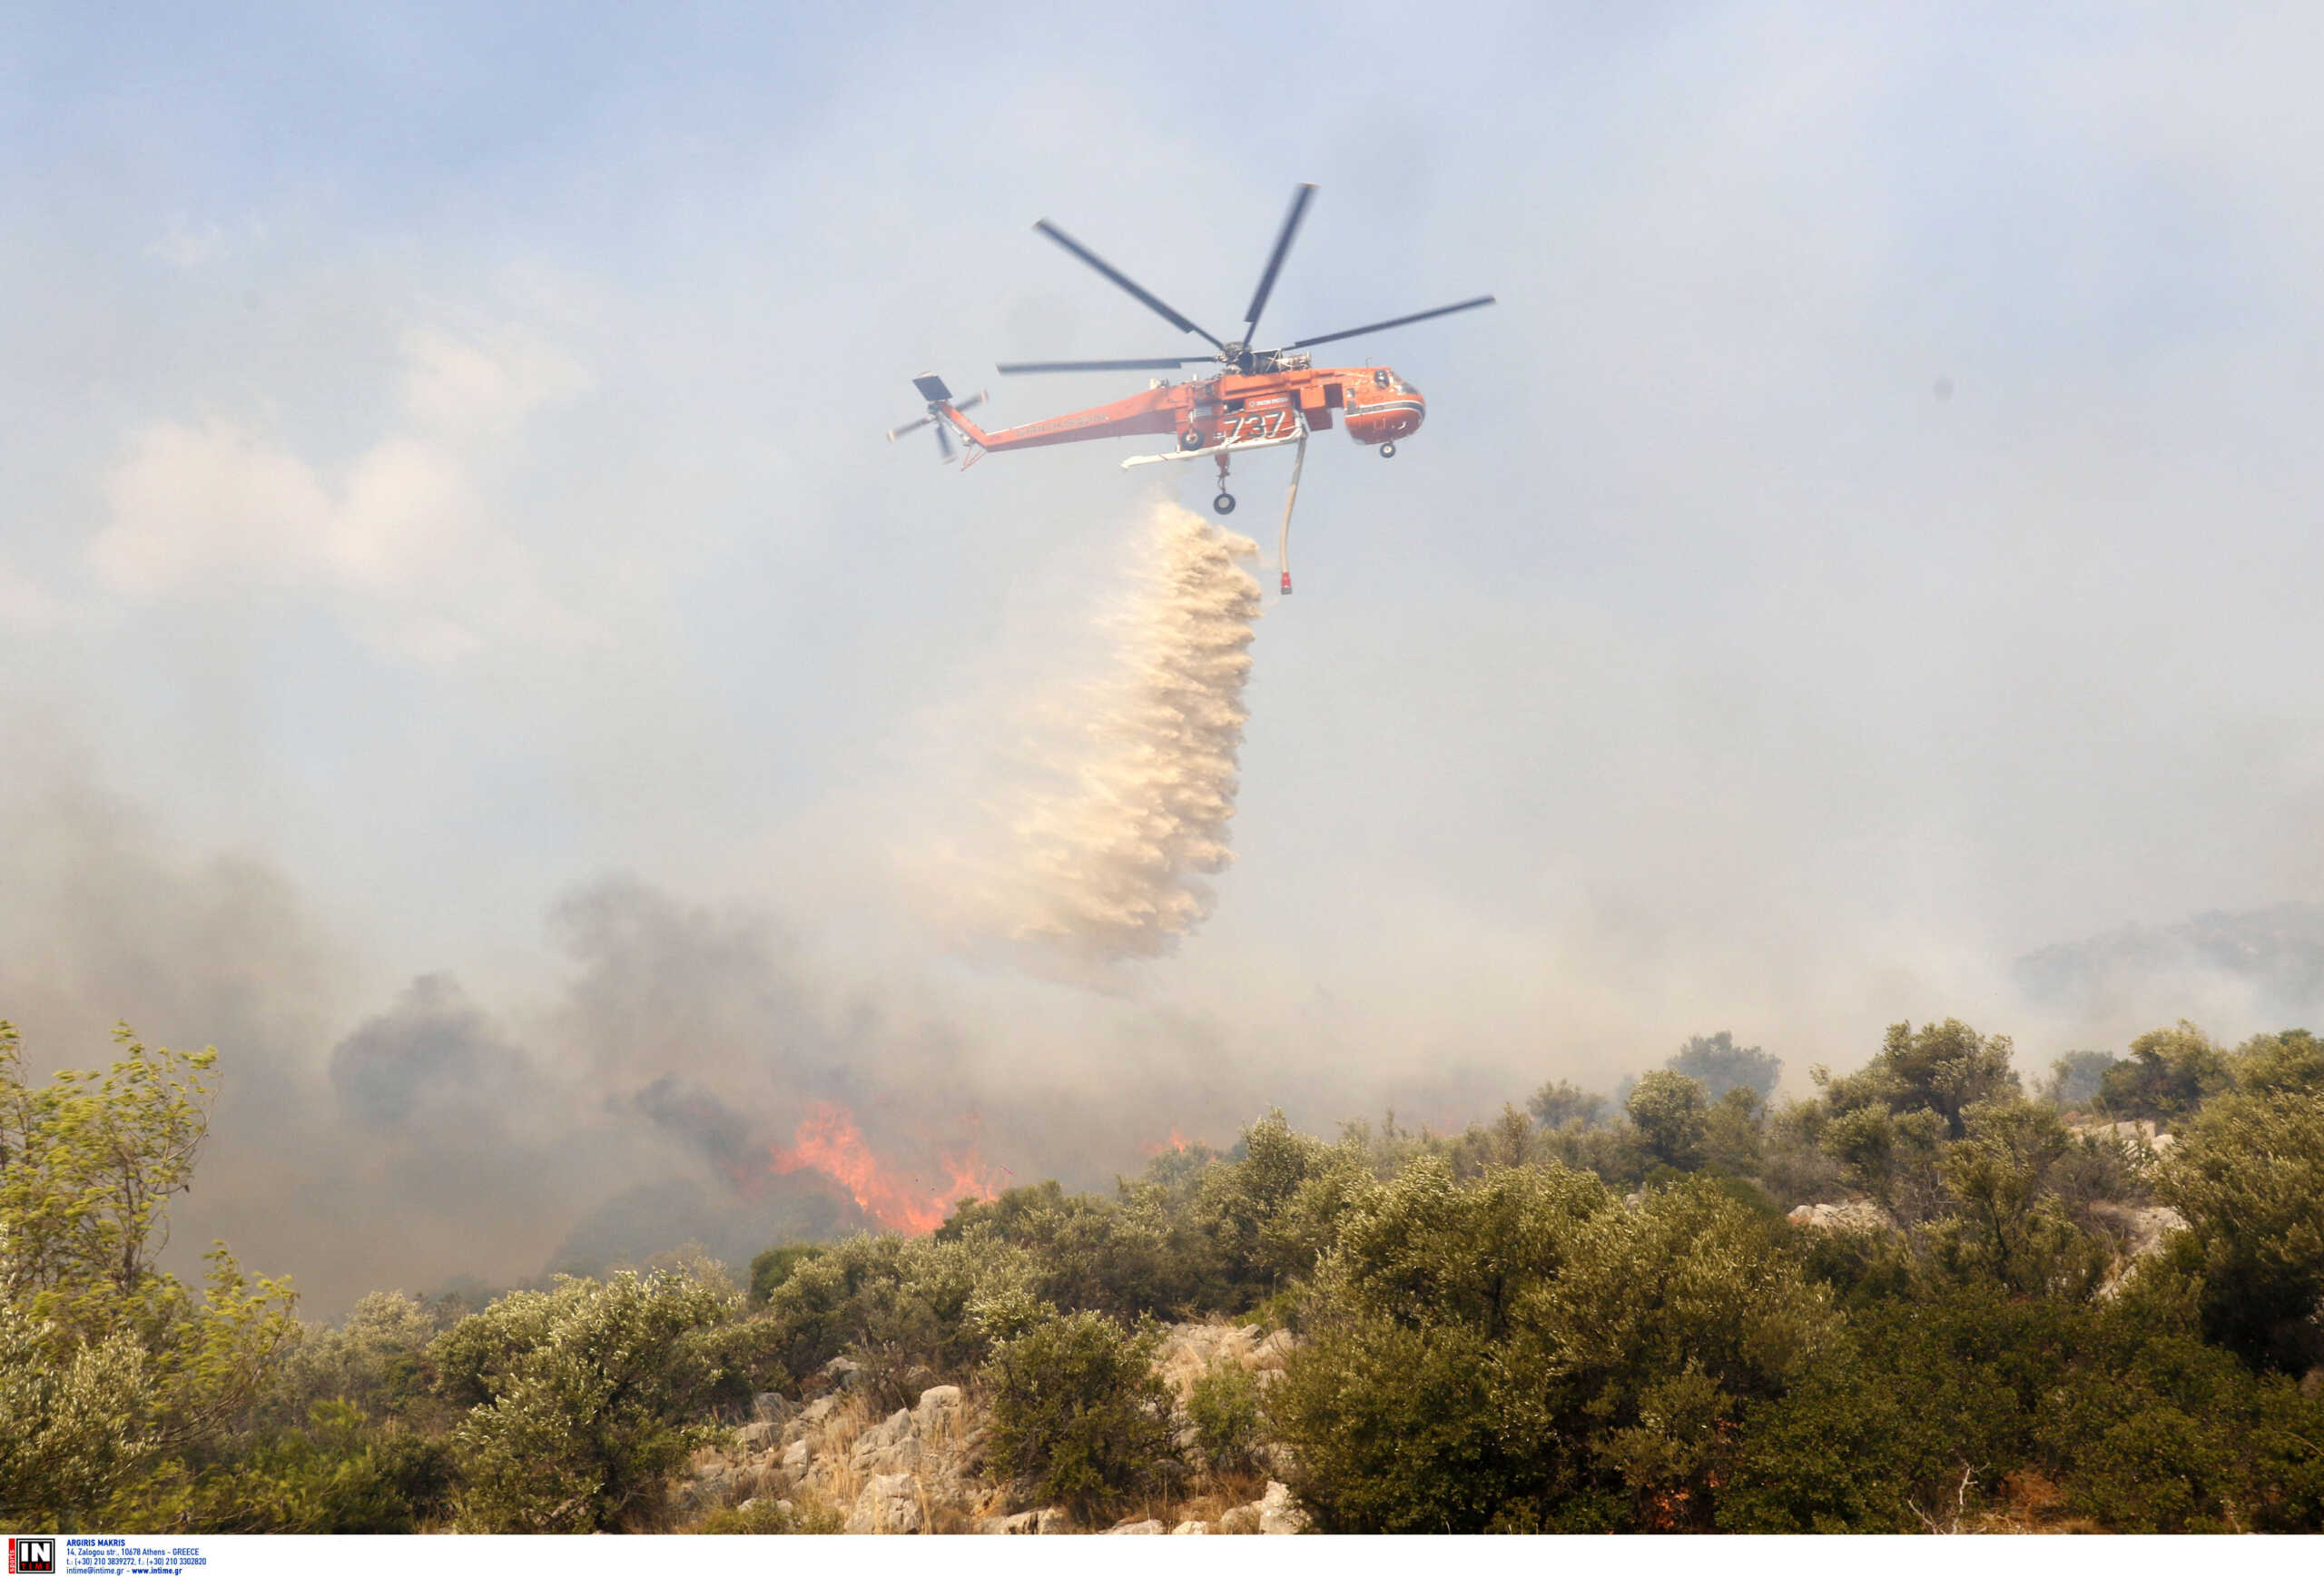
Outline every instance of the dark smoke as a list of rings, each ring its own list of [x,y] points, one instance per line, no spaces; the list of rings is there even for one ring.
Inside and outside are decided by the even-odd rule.
[[[502,1040],[484,1014],[468,1001],[450,975],[430,974],[415,980],[392,1009],[368,1021],[332,1050],[328,1070],[343,1114],[359,1128],[374,1130],[405,1128],[418,1120],[430,1127],[477,1107],[500,1108],[519,1096],[527,1073],[523,1053]]]

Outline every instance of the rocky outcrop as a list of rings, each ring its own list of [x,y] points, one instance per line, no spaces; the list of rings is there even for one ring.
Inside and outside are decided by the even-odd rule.
[[[1868,1199],[1835,1203],[1802,1204],[1788,1212],[1788,1220],[1797,1225],[1827,1231],[1873,1232],[1895,1228],[1896,1222],[1884,1208]]]
[[[1196,1381],[1215,1368],[1231,1366],[1256,1373],[1264,1382],[1283,1369],[1296,1344],[1288,1329],[1270,1333],[1258,1325],[1187,1324],[1170,1327],[1157,1354],[1154,1368],[1183,1405]]]
[[[1312,1524],[1308,1515],[1295,1504],[1289,1488],[1280,1482],[1269,1481],[1261,1500],[1234,1508],[1221,1516],[1207,1531],[1222,1534],[1295,1534],[1306,1532]]]
[[[1280,1483],[1271,1481],[1258,1506],[1260,1511],[1260,1533],[1264,1535],[1283,1535],[1302,1534],[1310,1529],[1312,1519],[1294,1504],[1288,1487]]]
[[[2134,1206],[2100,1201],[2090,1208],[2092,1218],[2120,1238],[2126,1257],[2136,1259],[2157,1252],[2170,1233],[2186,1228],[2189,1223],[2177,1210],[2166,1206]]]
[[[917,1534],[926,1532],[927,1522],[923,1510],[923,1491],[911,1473],[873,1474],[865,1481],[842,1531],[848,1534]]]
[[[1049,1507],[985,1519],[978,1526],[980,1533],[1006,1535],[1023,1534],[1062,1534],[1075,1532],[1070,1517],[1062,1508]]]
[[[2111,1299],[2122,1292],[2141,1261],[2159,1252],[2170,1234],[2188,1228],[2187,1220],[2176,1210],[2165,1206],[2134,1206],[2099,1201],[2089,1208],[2093,1222],[2114,1239],[2116,1252],[2106,1278],[2098,1290],[2099,1298]]]
[[[2154,1121],[2147,1119],[2078,1123],[2071,1126],[2075,1133],[2096,1139],[2112,1139],[2131,1147],[2134,1150],[2142,1149],[2157,1155],[2168,1150],[2175,1142],[2175,1135],[2161,1130]]]
[[[872,1387],[849,1384],[860,1372],[851,1362],[836,1361],[823,1369],[823,1393],[801,1405],[770,1395],[754,1400],[753,1418],[732,1431],[728,1445],[700,1451],[672,1489],[672,1504],[684,1518],[700,1517],[712,1510],[778,1498],[812,1508],[836,1510],[849,1534],[977,1532],[1005,1534],[1076,1532],[1065,1510],[1052,1506],[1009,1512],[1012,1487],[987,1480],[984,1456],[987,1432],[980,1411],[957,1385],[926,1386],[911,1407],[877,1415]],[[1251,1325],[1208,1323],[1171,1327],[1157,1356],[1157,1371],[1182,1402],[1203,1376],[1226,1366],[1251,1372],[1265,1385],[1282,1370],[1295,1346],[1291,1334]],[[1147,1517],[1103,1532],[1124,1534],[1301,1532],[1307,1524],[1282,1483],[1271,1480],[1263,1497],[1211,1520]]]

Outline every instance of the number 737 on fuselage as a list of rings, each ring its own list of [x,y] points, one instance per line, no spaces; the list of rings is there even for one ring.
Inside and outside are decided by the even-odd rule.
[[[889,432],[890,439],[933,424],[941,457],[953,459],[952,434],[962,441],[964,468],[984,453],[1147,434],[1173,436],[1175,449],[1129,458],[1124,466],[1215,458],[1220,485],[1212,507],[1221,516],[1232,513],[1236,502],[1225,487],[1233,454],[1284,445],[1299,447],[1284,518],[1282,591],[1290,592],[1286,534],[1307,435],[1341,423],[1356,443],[1376,446],[1384,458],[1422,425],[1426,407],[1421,393],[1387,367],[1315,367],[1306,349],[1488,305],[1490,295],[1293,342],[1277,350],[1255,349],[1256,329],[1315,187],[1299,186],[1251,300],[1240,340],[1223,340],[1158,299],[1046,219],[1034,227],[1179,330],[1207,340],[1213,349],[1195,356],[999,364],[1003,375],[1102,370],[1166,371],[1213,363],[1218,371],[1181,384],[1157,378],[1147,390],[1118,400],[1021,426],[987,432],[964,414],[987,398],[982,392],[957,401],[940,377],[926,373],[912,380],[927,405],[923,417]]]

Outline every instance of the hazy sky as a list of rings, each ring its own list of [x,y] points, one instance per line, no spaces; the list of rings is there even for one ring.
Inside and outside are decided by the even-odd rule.
[[[2011,995],[2009,961],[2062,938],[2324,894],[2324,666],[2316,662],[2324,365],[2324,20],[2313,7],[1385,6],[1216,8],[1170,7],[407,8],[396,16],[16,7],[0,39],[0,1001],[52,1063],[95,1059],[112,1019],[244,1060],[183,1236],[231,1229],[247,1258],[319,1287],[532,1267],[606,1188],[692,1164],[640,1114],[639,1088],[682,1076],[780,1139],[809,1098],[849,1099],[901,1157],[968,1123],[1011,1169],[1099,1178],[1170,1125],[1218,1139],[1271,1099],[1318,1127],[1379,1109],[1465,1119],[1557,1073],[1610,1080],[1716,1027],[1807,1064],[1859,1060],[1888,1021],[1957,1013],[2044,1058],[2185,1011],[2247,1034],[2231,991],[2059,1023]],[[1296,181],[1322,187],[1267,318],[1288,339],[1493,291],[1498,307],[1349,344],[1427,392],[1429,425],[1388,463],[1329,434],[1308,459],[1296,535],[1300,592],[1260,622],[1233,866],[1199,937],[1093,990],[962,951],[911,875],[980,795],[1024,697],[1073,678],[1152,488],[1207,481],[1118,471],[1126,442],[937,466],[927,440],[885,445],[931,368],[1014,424],[1130,391],[1137,375],[996,380],[997,359],[1183,353],[1195,346],[1029,231],[1049,215],[1186,311],[1226,332]],[[404,1077],[441,1108],[426,1146],[360,1060],[424,1022]],[[1287,459],[1239,467],[1240,528],[1270,540]],[[501,1226],[457,1238],[505,1174],[527,1179]]]

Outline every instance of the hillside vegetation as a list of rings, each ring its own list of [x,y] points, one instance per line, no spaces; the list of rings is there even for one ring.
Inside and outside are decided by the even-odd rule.
[[[108,1071],[28,1080],[15,1036],[0,1025],[0,1516],[15,1524],[153,1531],[1055,1529],[1416,1531],[2324,1531],[2324,1042],[2295,1031],[2222,1049],[2185,1023],[2140,1038],[2127,1055],[2071,1053],[2028,1087],[2006,1040],[1955,1022],[1895,1026],[1865,1068],[1776,1102],[1777,1060],[1725,1035],[1697,1040],[1610,1099],[1560,1081],[1458,1135],[1354,1125],[1325,1139],[1263,1116],[1227,1151],[1171,1150],[1109,1193],[1070,1194],[1050,1182],[960,1206],[933,1236],[769,1247],[743,1285],[683,1246],[644,1267],[466,1301],[373,1294],[340,1326],[300,1325],[287,1284],[248,1277],[222,1246],[200,1290],[158,1269],[169,1198],[191,1187],[217,1062],[130,1040]]]

